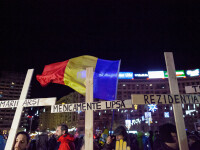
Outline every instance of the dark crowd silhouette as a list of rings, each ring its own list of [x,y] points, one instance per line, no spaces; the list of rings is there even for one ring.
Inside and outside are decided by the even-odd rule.
[[[93,142],[94,150],[113,150],[118,149],[120,142],[118,141],[123,141],[123,144],[126,144],[125,149],[136,150],[179,150],[178,139],[177,135],[176,126],[167,122],[166,124],[160,125],[158,131],[150,131],[147,133],[139,132],[136,134],[131,133],[127,133],[127,129],[123,126],[119,126],[115,129],[113,134],[109,134],[109,130],[106,129],[101,133],[94,134],[94,138]],[[14,145],[13,146],[13,150],[85,150],[84,135],[80,135],[70,134],[68,131],[68,127],[65,123],[60,125],[58,125],[54,134],[49,132],[43,131],[31,138],[28,133],[24,132],[18,132],[16,136]],[[187,132],[187,135],[189,150],[200,150],[200,137],[199,132],[195,131],[193,132]],[[6,144],[7,136],[2,134],[0,130],[0,150],[4,150]]]

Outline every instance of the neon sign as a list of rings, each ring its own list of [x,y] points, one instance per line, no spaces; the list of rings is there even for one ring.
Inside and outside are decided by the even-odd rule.
[[[191,77],[195,76],[199,76],[199,69],[196,69],[192,70],[186,70],[186,75],[190,76]]]
[[[164,71],[148,71],[149,78],[164,78]]]
[[[121,79],[133,79],[133,72],[119,72],[119,74],[118,78]]]
[[[177,70],[176,72],[176,76],[179,77],[185,77],[185,73],[184,70]],[[168,74],[167,71],[164,71],[164,77],[167,78],[168,78]]]
[[[148,77],[148,74],[134,74],[135,77]]]

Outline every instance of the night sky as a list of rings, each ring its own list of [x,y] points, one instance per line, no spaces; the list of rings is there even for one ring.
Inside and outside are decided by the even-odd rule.
[[[103,59],[114,60],[121,59],[121,67],[120,71],[130,71],[136,73],[142,73],[151,70],[166,70],[164,56],[164,52],[171,51],[174,55],[176,69],[193,69],[200,68],[200,61],[199,57],[200,45],[200,2],[196,1],[183,0],[179,2],[170,1],[132,0],[128,1],[124,0],[119,1],[101,0],[88,1],[66,0],[31,0],[17,1],[11,0],[9,1],[3,0],[0,16],[0,35],[1,39],[0,50],[0,70],[16,71],[26,73],[27,69],[35,68],[32,85],[32,97],[47,97],[56,96],[61,97],[72,91],[70,88],[62,85],[51,84],[43,89],[35,79],[35,74],[41,74],[44,66],[51,63],[62,61],[75,57],[83,55],[91,55]]]

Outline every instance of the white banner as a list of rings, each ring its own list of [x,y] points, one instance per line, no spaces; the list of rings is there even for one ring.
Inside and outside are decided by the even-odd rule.
[[[55,113],[68,112],[74,112],[90,110],[98,110],[115,109],[119,109],[132,108],[132,105],[131,100],[117,100],[113,101],[103,101],[87,103],[76,103],[66,104],[52,105],[51,108],[51,113]]]
[[[185,94],[181,95],[165,94],[133,94],[131,95],[132,99],[132,103],[135,104],[177,104],[181,103],[186,104],[191,104],[200,103],[200,94]]]
[[[192,86],[185,86],[185,92],[188,93],[200,93],[200,85],[196,85]]]
[[[41,106],[45,106],[54,105],[56,101],[56,98],[39,98],[35,99],[26,99],[23,104],[23,107],[28,107]],[[0,108],[11,108],[16,107],[18,106],[19,100],[2,100],[4,101],[0,101]]]

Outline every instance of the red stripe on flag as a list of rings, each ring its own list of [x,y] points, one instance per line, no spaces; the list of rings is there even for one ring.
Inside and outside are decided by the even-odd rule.
[[[46,65],[44,68],[42,75],[37,75],[36,77],[38,81],[39,83],[40,81],[41,86],[45,86],[49,84],[50,82],[54,83],[63,84],[64,86],[64,79],[63,81],[65,69],[67,65],[69,60],[66,60],[66,61],[54,63],[49,65]]]

